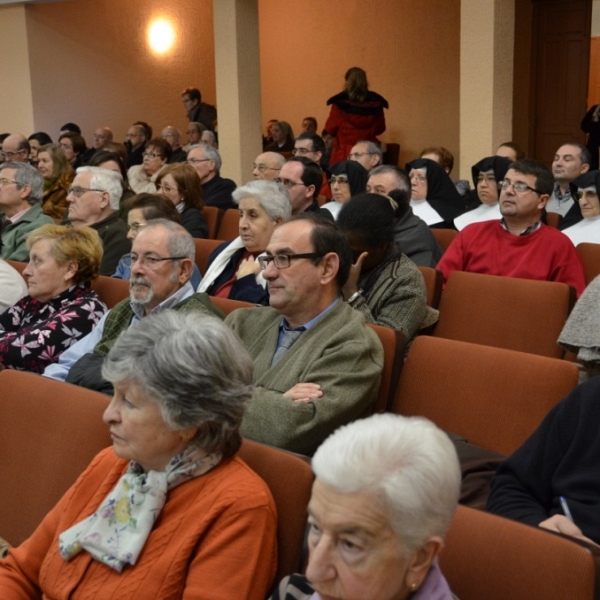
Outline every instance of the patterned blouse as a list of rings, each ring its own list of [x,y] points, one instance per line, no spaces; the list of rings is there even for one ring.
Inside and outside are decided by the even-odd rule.
[[[44,304],[28,295],[0,315],[0,364],[5,368],[41,373],[47,365],[57,362],[62,352],[85,336],[97,325],[107,308],[93,290],[79,286],[73,286]]]

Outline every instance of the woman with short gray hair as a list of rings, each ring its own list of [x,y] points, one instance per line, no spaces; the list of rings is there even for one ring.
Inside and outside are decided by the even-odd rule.
[[[272,600],[319,600],[323,597],[334,597],[343,600],[448,600],[454,598],[436,560],[458,503],[461,475],[456,451],[448,436],[428,420],[418,417],[408,418],[387,413],[356,421],[337,430],[319,448],[311,461],[316,477],[309,505],[309,560],[305,575],[294,575],[282,581]]]
[[[115,393],[104,414],[114,445],[100,453],[29,539],[0,562],[0,588],[28,593],[32,588],[45,597],[94,596],[101,587],[102,597],[128,600],[148,597],[173,600],[185,597],[198,598],[263,600],[268,591],[277,566],[275,506],[266,484],[235,455],[241,444],[240,427],[245,404],[252,396],[252,360],[233,331],[218,320],[197,314],[167,310],[125,330],[110,351],[103,366],[103,376],[114,383]]]
[[[211,295],[250,302],[255,304],[268,305],[269,297],[264,279],[257,259],[266,249],[273,231],[277,225],[289,219],[291,215],[291,203],[286,187],[272,181],[254,180],[235,190],[232,195],[234,201],[239,207],[239,237],[230,242],[226,242],[215,249],[209,257],[207,271],[197,291]]]

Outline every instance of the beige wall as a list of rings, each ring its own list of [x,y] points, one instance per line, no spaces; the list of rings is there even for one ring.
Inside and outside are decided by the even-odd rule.
[[[460,0],[452,0],[418,3],[408,0],[346,0],[342,2],[259,0],[263,123],[272,118],[289,121],[295,133],[299,131],[302,118],[309,115],[317,117],[321,130],[328,114],[327,99],[342,90],[344,73],[349,67],[360,66],[367,71],[371,89],[385,96],[391,106],[386,115],[388,129],[381,139],[401,143],[401,164],[415,157],[422,148],[429,145],[442,145],[459,155]]]
[[[215,103],[214,48],[211,0],[179,0],[167,3],[161,0],[74,0],[63,3],[34,5],[26,7],[33,88],[33,101],[35,128],[56,136],[61,125],[70,120],[78,123],[89,142],[94,128],[100,124],[112,127],[117,141],[123,141],[129,124],[139,119],[149,122],[157,133],[169,123],[184,129],[187,122],[179,94],[186,86],[200,86],[205,101]],[[176,43],[172,53],[165,57],[154,56],[148,49],[146,38],[146,26],[151,19],[160,16],[170,18],[177,30]]]

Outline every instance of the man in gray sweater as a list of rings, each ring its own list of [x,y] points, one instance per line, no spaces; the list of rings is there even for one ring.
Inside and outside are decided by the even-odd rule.
[[[342,300],[340,291],[347,278],[352,260],[351,251],[345,238],[334,224],[315,215],[302,213],[276,228],[264,256],[259,258],[270,294],[270,308],[252,308],[236,310],[225,320],[241,338],[254,360],[254,395],[246,410],[241,430],[244,437],[310,456],[326,437],[341,425],[370,414],[378,392],[383,362],[383,350],[377,335],[365,325],[361,314]]]

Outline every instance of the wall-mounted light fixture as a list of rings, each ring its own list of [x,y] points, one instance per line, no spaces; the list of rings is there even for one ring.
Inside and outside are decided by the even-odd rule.
[[[154,53],[161,55],[167,53],[173,46],[175,39],[175,31],[173,25],[167,20],[163,18],[160,18],[155,20],[149,25],[147,34],[150,47]]]

